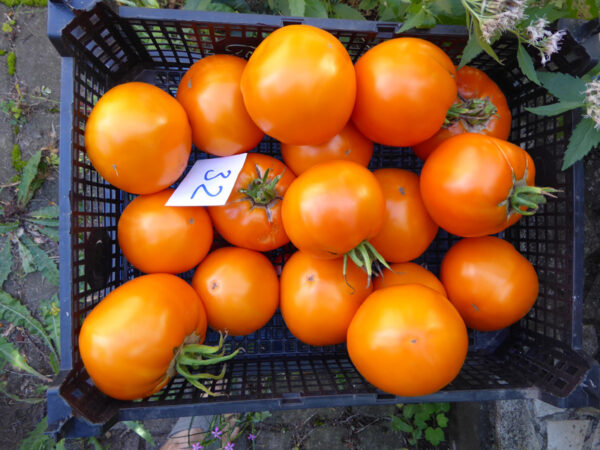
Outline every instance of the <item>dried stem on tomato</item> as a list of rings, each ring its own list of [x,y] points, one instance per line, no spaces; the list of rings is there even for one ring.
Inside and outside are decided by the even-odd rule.
[[[284,172],[268,180],[270,169],[267,169],[262,175],[261,169],[257,164],[256,169],[259,176],[250,183],[247,188],[242,188],[238,191],[246,196],[246,197],[237,201],[250,201],[251,205],[251,210],[256,207],[263,208],[265,211],[269,222],[272,222],[272,214],[271,207],[277,202],[282,200],[282,197],[277,194],[276,187]]]
[[[497,108],[488,97],[466,99],[459,95],[458,99],[448,110],[443,126],[447,128],[460,121],[468,132],[477,132],[486,128],[490,120],[497,115]]]
[[[381,266],[382,266],[390,270],[392,270],[386,260],[377,251],[372,244],[365,240],[356,247],[345,254],[344,253],[343,273],[346,284],[352,288],[346,279],[348,258],[350,258],[356,265],[367,273],[368,277],[367,288],[370,284],[371,278],[373,272],[372,268],[375,263],[379,272]]]

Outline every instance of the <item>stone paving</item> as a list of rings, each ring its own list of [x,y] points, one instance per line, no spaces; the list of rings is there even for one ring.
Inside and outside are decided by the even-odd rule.
[[[451,448],[470,449],[600,449],[600,410],[591,408],[575,409],[560,409],[536,400],[517,400],[485,403],[453,404],[450,427]],[[0,22],[5,22],[8,13],[16,20],[15,34],[0,33],[0,49],[13,50],[16,55],[16,75],[8,75],[4,56],[0,60],[0,101],[14,95],[14,83],[32,93],[44,86],[51,90],[50,101],[59,100],[60,78],[60,59],[46,37],[46,10],[22,7],[9,8],[0,3]],[[398,448],[401,443],[397,436],[386,434],[386,428],[375,423],[361,431],[357,440],[348,440],[349,430],[342,420],[349,411],[342,409],[272,413],[258,448],[293,448],[301,437],[301,448],[309,449],[376,448]],[[584,322],[584,349],[589,355],[597,357],[598,349],[597,327],[600,322],[600,228],[597,223],[600,213],[600,158],[596,153],[586,160],[586,272]],[[58,132],[58,113],[46,103],[44,107],[34,109],[18,137],[13,134],[6,115],[0,115],[0,184],[8,183],[13,174],[10,162],[10,151],[14,143],[20,144],[25,158],[40,148],[51,144]],[[0,447],[15,448],[17,442],[40,421],[44,414],[40,406],[24,406],[2,398],[0,402],[0,415],[13,415],[18,409],[20,432],[16,431],[12,444],[0,442]],[[146,448],[146,443],[122,427],[117,427],[109,432],[112,437],[118,436],[119,448]],[[42,291],[45,295],[50,287],[41,284],[41,279],[31,276],[23,293],[26,302],[34,302]],[[154,420],[146,424],[156,437],[159,446],[164,440],[174,420]],[[40,202],[57,201],[56,180],[50,180],[35,200]],[[319,426],[310,428],[307,436],[293,433],[303,420],[313,420],[315,415],[322,417]],[[389,407],[371,407],[368,414],[376,418],[389,416]]]

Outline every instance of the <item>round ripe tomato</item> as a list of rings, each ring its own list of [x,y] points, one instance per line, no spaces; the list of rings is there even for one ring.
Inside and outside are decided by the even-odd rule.
[[[421,285],[411,284],[377,290],[366,299],[355,315],[348,329],[347,342],[349,356],[356,368],[368,381],[381,390],[400,396],[419,396],[431,394],[444,387],[456,377],[462,367],[467,353],[468,339],[466,327],[458,312],[446,298],[437,292]]]
[[[177,180],[186,168],[191,150],[191,130],[185,110],[173,97],[155,86],[139,82],[131,82],[116,86],[104,94],[93,108],[85,127],[85,145],[88,157],[96,170],[111,184],[124,191],[136,194],[148,194],[160,191],[168,187]]]
[[[511,114],[505,96],[497,85],[481,70],[469,66],[465,66],[457,70],[457,78],[458,98],[452,108],[465,109],[470,112],[463,112],[449,124],[444,126],[432,137],[426,141],[413,146],[414,153],[424,161],[441,142],[455,135],[470,132],[479,133],[506,140],[509,136],[511,125]],[[484,104],[474,105],[473,99],[484,100]],[[487,103],[493,106],[488,113],[485,109]],[[486,112],[482,115],[482,109]]]
[[[365,53],[355,64],[357,84],[356,102],[352,116],[353,121],[361,133],[374,142],[392,146],[410,146],[428,139],[438,131],[444,122],[448,110],[455,100],[457,92],[455,79],[456,70],[451,60],[440,48],[429,42],[418,38],[397,38],[380,43]]]
[[[345,342],[348,327],[357,309],[373,289],[366,273],[353,264],[348,265],[345,279],[343,273],[343,259],[327,260],[318,259],[302,252],[297,252],[286,262],[281,275],[281,313],[288,328],[294,336],[303,342],[313,346],[332,345]]]
[[[274,31],[258,46],[250,58],[241,79],[241,89],[246,107],[253,120],[264,132],[278,140],[287,144],[316,145],[326,142],[341,131],[350,118],[354,104],[356,92],[356,80],[353,64],[347,51],[337,38],[324,30],[307,25],[289,25]]]
[[[438,232],[438,226],[430,217],[421,198],[418,175],[403,169],[388,168],[377,170],[373,172],[381,186],[385,197],[386,207],[383,225],[379,233],[369,241],[384,258],[387,262],[407,262],[420,256],[432,242]]]
[[[441,279],[448,293],[449,300],[453,303],[469,327],[481,331],[490,331],[502,329],[516,322],[526,315],[537,299],[539,287],[537,274],[531,263],[516,250],[510,243],[492,236],[462,239],[449,250],[442,261],[441,272]]]
[[[219,156],[229,156],[253,149],[262,139],[264,134],[254,123],[246,111],[240,88],[240,80],[247,61],[243,59],[232,55],[213,55],[204,58],[193,64],[182,78],[177,91],[177,98],[187,113],[192,127],[192,140],[195,146],[208,153]]]
[[[173,365],[175,353],[184,343],[203,343],[207,326],[204,308],[196,292],[182,279],[170,274],[153,274],[139,277],[118,287],[104,298],[85,319],[79,335],[79,350],[86,370],[98,388],[107,395],[122,400],[131,400],[146,397],[160,390],[174,374]]]
[[[279,282],[275,269],[268,259],[262,254],[251,250],[233,247],[226,247],[214,251],[199,265],[193,277],[192,285],[200,297],[206,309],[208,323],[211,328],[237,336],[250,334],[264,326],[273,316],[279,304]]]
[[[282,217],[284,228],[292,243],[299,249],[316,257],[327,259],[339,258],[360,244],[376,235],[382,226],[385,208],[385,200],[377,179],[369,170],[353,162],[340,160],[334,160],[313,166],[302,174],[290,185],[282,204]]]
[[[430,215],[439,226],[453,234],[464,237],[474,237],[498,233],[517,222],[523,214],[532,215],[537,209],[528,206],[545,203],[545,196],[557,191],[550,188],[534,187],[535,169],[534,162],[527,152],[512,143],[480,134],[466,133],[452,137],[445,141],[428,157],[421,172],[420,183],[422,199]]]
[[[358,131],[352,123],[348,122],[344,129],[330,140],[321,145],[295,145],[281,144],[281,151],[284,162],[291,168],[296,175],[299,175],[311,167],[319,163],[339,159],[353,161],[365,167],[367,167],[371,159],[373,151],[373,143],[363,136]]]
[[[214,226],[224,239],[233,245],[259,251],[269,251],[279,247],[289,242],[282,224],[281,213],[281,202],[289,186],[295,178],[294,174],[280,161],[267,155],[255,153],[249,153],[234,186],[226,205],[207,208]]]
[[[437,277],[428,270],[421,266],[411,262],[406,263],[399,263],[390,265],[391,270],[384,269],[381,276],[376,277],[374,281],[374,289],[377,290],[397,285],[418,284],[428,287],[438,292],[445,297],[447,297],[446,291],[443,285]]]
[[[155,273],[159,272],[175,274],[193,269],[207,254],[213,241],[213,231],[211,221],[204,207],[170,207],[164,205],[173,193],[172,188],[156,193],[137,197],[125,208],[118,222],[118,241],[123,254],[133,266],[146,273]]]

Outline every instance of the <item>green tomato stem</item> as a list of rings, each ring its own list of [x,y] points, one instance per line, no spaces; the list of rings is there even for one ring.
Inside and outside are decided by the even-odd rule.
[[[390,266],[379,252],[366,240],[365,240],[356,247],[345,254],[344,259],[343,274],[347,285],[353,289],[354,289],[347,280],[347,262],[349,257],[353,261],[356,266],[364,270],[368,274],[367,288],[370,286],[373,264],[376,264],[376,270],[380,270],[381,265],[391,270]]]
[[[180,347],[175,357],[175,371],[181,375],[194,386],[210,396],[217,395],[198,380],[204,379],[219,380],[225,376],[226,370],[225,365],[218,375],[203,372],[199,373],[192,373],[189,368],[196,369],[201,366],[206,366],[225,362],[233,358],[242,351],[242,348],[238,348],[233,352],[226,355],[224,346],[226,337],[223,333],[219,333],[220,337],[217,345],[185,344]]]
[[[256,206],[264,206],[268,205],[275,200],[279,198],[276,190],[276,186],[285,171],[269,180],[268,178],[270,169],[267,169],[262,177],[258,165],[257,167],[258,177],[251,181],[247,188],[243,188],[239,189],[239,192],[246,195]]]
[[[549,187],[541,187],[525,185],[521,185],[514,188],[514,189],[510,198],[510,202],[513,212],[523,215],[529,216],[535,214],[539,208],[539,206],[547,202],[547,197],[556,198],[556,193],[560,192],[559,190]],[[523,210],[522,207],[528,208]]]

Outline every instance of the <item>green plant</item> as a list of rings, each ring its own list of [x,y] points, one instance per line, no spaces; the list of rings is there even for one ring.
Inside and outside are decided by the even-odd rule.
[[[435,447],[445,440],[445,435],[444,430],[448,424],[448,418],[446,414],[450,408],[449,403],[423,403],[421,404],[400,404],[396,405],[398,409],[397,413],[391,416],[391,427],[393,431],[405,433],[408,435],[407,442],[412,446],[418,449],[419,441],[424,439]]]

